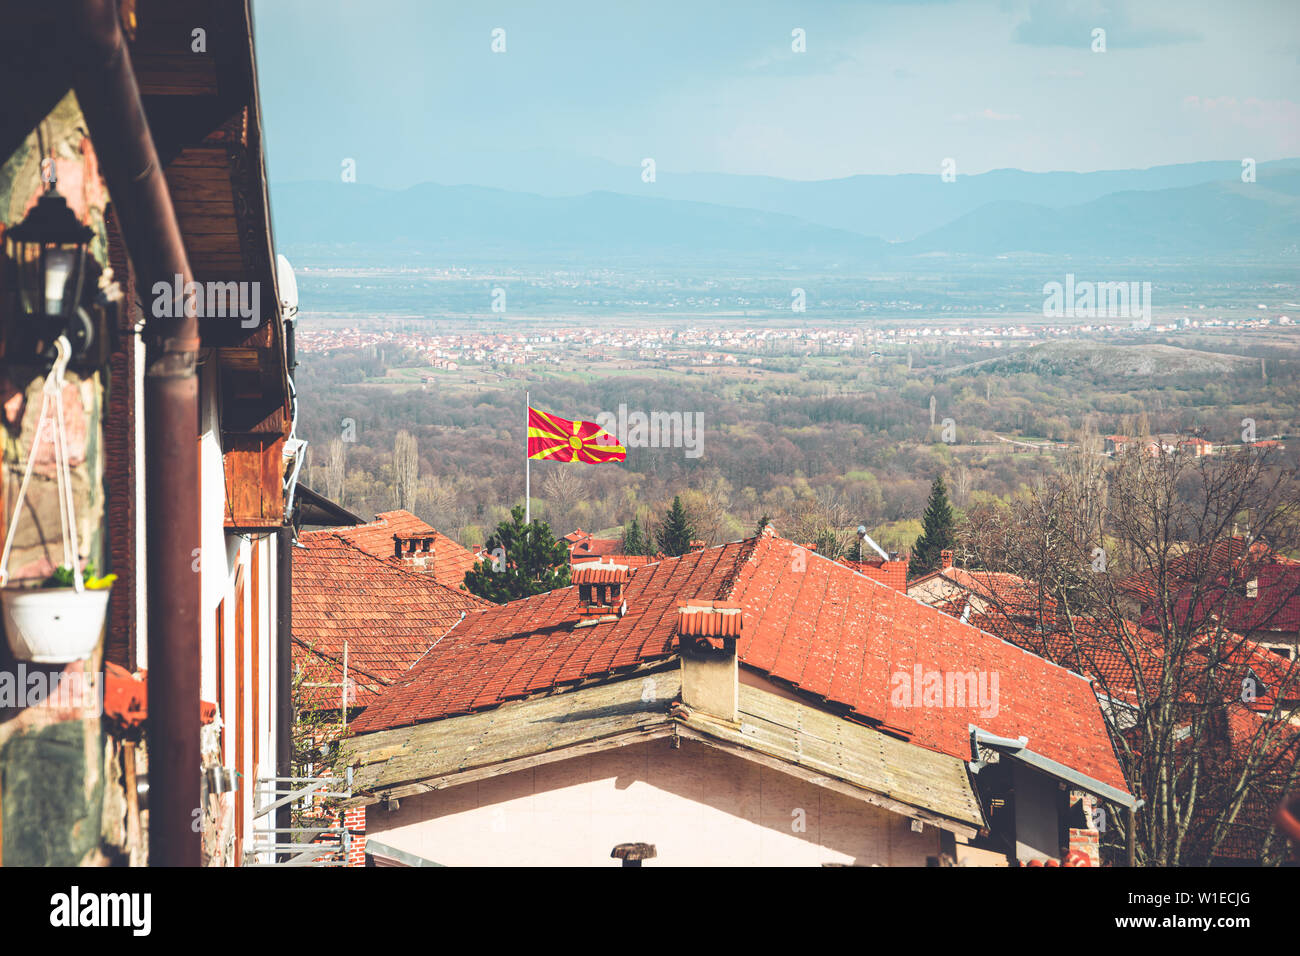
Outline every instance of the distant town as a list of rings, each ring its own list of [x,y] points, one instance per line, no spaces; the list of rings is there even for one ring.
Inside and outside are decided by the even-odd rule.
[[[421,318],[387,316],[332,318],[327,322],[316,322],[306,314],[296,344],[303,353],[382,347],[406,348],[425,355],[431,368],[455,371],[465,365],[520,365],[563,362],[577,350],[597,361],[624,357],[686,365],[762,365],[765,355],[856,354],[863,350],[881,352],[920,343],[952,342],[975,348],[1014,348],[1055,339],[1101,339],[1142,333],[1173,334],[1211,330],[1247,332],[1296,328],[1296,322],[1289,314],[1268,312],[1256,318],[1190,317],[1165,318],[1137,331],[1130,323],[1100,324],[1058,324],[948,325],[884,324],[867,327],[843,325],[776,327],[739,327],[726,324],[660,326],[620,325],[542,327],[520,331],[435,331],[418,328],[429,323]]]

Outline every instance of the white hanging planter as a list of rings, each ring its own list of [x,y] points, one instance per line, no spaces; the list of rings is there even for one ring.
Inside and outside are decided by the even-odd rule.
[[[64,664],[88,658],[94,653],[104,629],[110,588],[78,591],[74,588],[33,588],[7,587],[0,590],[0,598],[7,641],[15,657],[20,660],[44,664]]]
[[[37,422],[24,476],[8,523],[8,530],[0,560],[0,605],[8,644],[17,658],[36,663],[61,664],[91,657],[105,627],[109,587],[86,588],[78,557],[76,526],[62,399],[64,372],[71,353],[69,341],[62,335],[57,341],[57,357],[44,385],[42,406]],[[21,508],[31,479],[37,448],[46,432],[53,445],[65,567],[69,570],[73,587],[44,588],[5,586],[8,579],[8,561]],[[51,427],[44,429],[48,413]]]

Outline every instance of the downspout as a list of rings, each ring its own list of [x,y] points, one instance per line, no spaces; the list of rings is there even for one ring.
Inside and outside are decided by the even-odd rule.
[[[276,644],[276,695],[277,705],[276,728],[276,775],[283,778],[292,777],[292,725],[295,718],[292,697],[292,666],[291,649],[292,627],[292,566],[294,546],[294,529],[291,523],[278,530],[278,577],[277,592],[278,614]],[[283,832],[292,826],[291,807],[287,804],[275,810],[275,828]],[[277,833],[277,843],[287,839],[287,834]],[[279,859],[287,859],[287,854]]]
[[[279,549],[277,598],[278,608],[276,659],[277,740],[276,744],[277,758],[276,775],[285,778],[292,776],[292,728],[296,716],[292,696],[292,567],[295,542],[295,529],[291,510],[285,516],[285,524],[278,532]],[[286,364],[291,383],[297,365],[293,322],[285,322]],[[282,832],[292,827],[292,808],[287,804],[276,810],[275,827]],[[293,416],[296,420],[296,397]],[[286,854],[281,857],[281,861],[289,858]],[[282,834],[276,834],[278,843]]]
[[[157,282],[182,282],[185,304],[173,303],[168,316],[158,317],[145,305],[146,358],[144,415],[147,544],[150,800],[150,865],[200,866],[201,836],[192,826],[200,807],[200,556],[199,403],[195,356],[200,345],[191,273],[181,233],[141,101],[131,61],[113,0],[82,0],[64,20],[73,42],[74,88],[93,137],[97,154],[141,289],[152,289]]]

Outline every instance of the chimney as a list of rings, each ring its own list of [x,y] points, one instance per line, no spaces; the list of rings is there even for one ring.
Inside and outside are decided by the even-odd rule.
[[[897,554],[878,563],[860,562],[854,565],[855,569],[860,573],[898,591],[906,593],[907,585],[908,556]]]
[[[434,537],[430,535],[400,535],[394,534],[394,556],[404,567],[431,574],[434,570]]]
[[[578,588],[582,616],[591,619],[590,624],[607,619],[616,619],[626,613],[624,589],[630,578],[629,566],[597,561],[580,564],[573,569],[571,579]]]
[[[626,843],[615,846],[611,852],[611,858],[620,859],[623,867],[641,867],[644,860],[656,858],[657,854],[656,845],[644,843]]]
[[[940,565],[940,570],[947,570],[953,567],[954,552],[951,550],[942,550],[940,556],[941,560]]]
[[[736,640],[741,635],[743,620],[740,604],[718,601],[694,600],[678,608],[677,630],[682,671],[682,699],[685,706],[734,724],[738,718],[738,676]]]

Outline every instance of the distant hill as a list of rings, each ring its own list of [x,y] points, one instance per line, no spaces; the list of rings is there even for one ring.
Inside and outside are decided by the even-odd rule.
[[[900,242],[915,239],[989,203],[1012,202],[1055,208],[1080,205],[1117,192],[1164,190],[1212,182],[1240,182],[1240,160],[1197,162],[1138,169],[1085,172],[997,170],[968,176],[959,171],[954,182],[943,182],[937,159],[933,173],[896,175],[861,175],[820,181],[798,181],[766,176],[675,172],[660,166],[652,183],[643,182],[639,158],[624,165],[552,151],[449,153],[428,159],[425,175],[430,181],[452,184],[473,184],[546,196],[575,196],[598,190],[651,198],[705,202],[787,215],[820,225]],[[1259,174],[1277,170],[1300,170],[1300,158],[1259,163]]]
[[[904,246],[908,251],[983,254],[1035,253],[1127,257],[1238,254],[1277,255],[1300,242],[1300,172],[1284,169],[1262,171],[1256,183],[1214,182],[1174,189],[1118,192],[1081,205],[1058,209],[1021,202],[1002,201],[988,204]]]
[[[786,258],[800,261],[861,260],[882,257],[889,247],[884,241],[811,223],[791,216],[715,205],[596,192],[574,197],[549,197],[474,186],[425,184],[395,193],[359,184],[295,183],[275,187],[272,205],[277,241],[289,248],[330,244],[420,248],[423,252],[461,258],[502,257],[506,258],[606,260],[612,258],[688,263],[729,260],[737,256]]]
[[[1085,342],[1051,342],[1017,350],[1009,354],[947,371],[948,375],[978,373],[1010,374],[1030,372],[1041,375],[1069,376],[1097,382],[1125,379],[1132,381],[1146,381],[1189,375],[1225,375],[1258,368],[1258,359],[1155,344],[1107,345]]]
[[[1300,241],[1300,170],[1279,166],[1260,170],[1258,182],[1218,181],[1169,189],[1120,191],[1077,205],[1059,207],[1005,199],[987,203],[914,241],[898,243],[782,213],[710,203],[600,192],[571,196],[545,196],[477,186],[419,185],[403,191],[386,191],[358,183],[296,183],[274,186],[272,207],[278,242],[290,252],[318,252],[327,246],[414,251],[446,261],[556,261],[595,264],[632,260],[680,267],[763,262],[766,268],[792,266],[846,270],[921,255],[1010,255],[1121,258],[1293,256]],[[909,177],[894,177],[902,194],[909,192]]]

